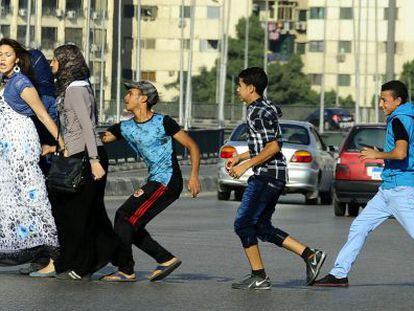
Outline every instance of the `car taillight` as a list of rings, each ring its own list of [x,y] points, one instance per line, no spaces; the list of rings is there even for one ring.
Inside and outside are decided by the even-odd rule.
[[[309,152],[308,151],[298,150],[293,155],[290,161],[292,162],[301,163],[307,163],[312,162],[312,154]]]
[[[227,159],[227,158],[231,158],[236,151],[236,149],[234,147],[230,146],[223,146],[220,151],[220,158]]]
[[[336,167],[335,175],[335,179],[349,179],[350,174],[350,170],[348,166],[344,164],[337,164]]]

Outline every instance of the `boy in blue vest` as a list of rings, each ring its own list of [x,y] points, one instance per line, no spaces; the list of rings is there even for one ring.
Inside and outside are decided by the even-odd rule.
[[[386,220],[393,216],[400,223],[410,236],[414,239],[414,114],[414,106],[408,101],[408,92],[406,87],[401,81],[391,81],[382,85],[379,105],[387,117],[387,128],[384,152],[369,148],[363,148],[360,157],[364,159],[384,159],[385,165],[382,175],[382,183],[376,195],[368,203],[364,210],[352,223],[347,241],[338,255],[334,267],[327,276],[315,282],[313,286],[328,287],[345,287],[349,285],[347,276],[352,266],[363,246],[368,234]]]

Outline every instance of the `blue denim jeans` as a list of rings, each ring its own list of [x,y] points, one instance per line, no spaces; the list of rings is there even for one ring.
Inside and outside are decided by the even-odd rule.
[[[277,228],[273,227],[271,220],[277,201],[285,186],[285,182],[270,177],[254,175],[249,178],[247,187],[244,192],[241,204],[237,212],[234,224],[234,230],[241,240],[243,247],[246,248],[258,244],[258,238],[263,241],[274,243],[278,246],[282,246],[283,242],[288,235],[287,233]]]
[[[368,203],[362,212],[353,222],[350,229],[347,241],[338,254],[334,267],[329,273],[339,278],[347,277],[352,265],[361,251],[366,239],[370,233],[386,220],[393,216],[402,226],[412,239],[414,236],[414,187],[398,187],[391,189],[386,189],[380,188],[378,192]]]

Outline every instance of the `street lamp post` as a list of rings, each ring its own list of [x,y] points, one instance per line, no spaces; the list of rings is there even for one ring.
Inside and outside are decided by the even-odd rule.
[[[227,19],[224,35],[223,53],[222,58],[220,63],[221,65],[220,89],[220,97],[218,113],[218,122],[219,128],[223,128],[225,124],[224,111],[225,95],[227,71],[228,51],[228,37],[230,20],[231,4],[231,0],[228,0],[227,12],[226,21]]]
[[[267,69],[268,61],[267,57],[269,40],[268,37],[269,18],[269,0],[266,0],[265,3],[265,22],[264,41],[264,61],[263,68],[266,73],[267,73]]]
[[[185,107],[184,130],[188,130],[190,126],[191,109],[190,105],[192,104],[192,62],[193,50],[194,36],[195,18],[196,4],[196,0],[192,0],[191,5],[191,10],[190,33],[190,41],[188,61],[188,66],[186,86],[186,94]]]
[[[25,44],[26,48],[29,48],[30,42],[30,30],[31,16],[32,4],[32,0],[27,0],[27,10],[26,25],[26,29]]]
[[[324,117],[325,95],[325,86],[326,64],[327,42],[327,38],[326,34],[327,30],[327,0],[325,0],[324,13],[324,30],[323,37],[324,35],[323,46],[322,72],[321,83],[320,105],[319,133],[323,133],[324,131]]]
[[[122,28],[122,0],[119,0],[118,5],[118,26],[117,55],[117,79],[116,100],[116,121],[119,122],[120,120],[120,115],[121,95],[121,56],[122,58],[121,51],[122,51],[121,46],[122,40],[121,42]]]
[[[138,0],[137,9],[137,31],[136,50],[136,81],[140,81],[141,79],[141,0]]]
[[[87,6],[86,25],[86,31],[85,50],[85,61],[88,66],[89,66],[90,56],[90,26],[91,8],[91,0],[88,0],[87,2]]]
[[[101,64],[100,77],[99,104],[99,120],[102,124],[104,121],[103,109],[104,104],[104,100],[103,98],[104,94],[103,90],[104,86],[104,73],[105,53],[105,49],[106,33],[105,26],[106,12],[104,9],[102,12],[102,16],[101,43]]]
[[[185,25],[184,12],[184,0],[181,1],[181,6],[180,10],[181,14],[180,23],[179,25],[181,30],[180,43],[180,62],[179,67],[180,65],[179,78],[179,123],[181,126],[184,125],[184,29]]]

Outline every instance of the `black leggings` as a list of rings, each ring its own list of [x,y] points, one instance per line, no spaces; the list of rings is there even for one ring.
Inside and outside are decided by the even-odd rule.
[[[156,216],[175,201],[179,196],[182,190],[182,179],[180,175],[172,178],[167,186],[157,182],[150,181],[137,191],[117,210],[115,218],[115,231],[120,239],[120,244],[114,265],[117,265],[120,271],[130,275],[134,273],[134,262],[132,252],[132,244],[133,244],[160,263],[165,262],[175,257],[153,239],[144,227]]]

